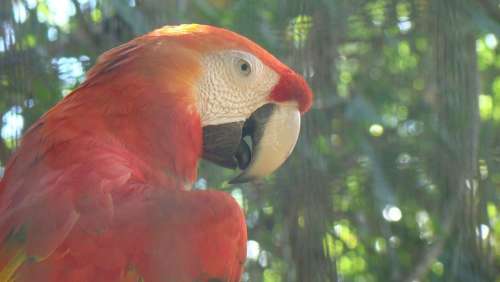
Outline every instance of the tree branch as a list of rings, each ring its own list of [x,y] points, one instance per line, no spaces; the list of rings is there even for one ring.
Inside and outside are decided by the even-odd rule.
[[[495,20],[495,21],[500,22],[500,11],[493,3],[488,0],[477,0],[477,1],[480,5],[486,12],[489,16]]]

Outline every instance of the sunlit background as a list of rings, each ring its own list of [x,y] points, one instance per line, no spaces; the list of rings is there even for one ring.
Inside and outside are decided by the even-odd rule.
[[[275,175],[260,183],[235,186],[225,182],[235,173],[203,163],[194,189],[220,188],[230,193],[245,210],[249,232],[247,263],[243,281],[285,282],[372,281],[500,281],[500,59],[498,45],[500,30],[500,4],[495,0],[289,0],[246,1],[238,0],[0,0],[0,112],[1,116],[0,173],[23,133],[36,119],[85,79],[85,73],[103,51],[162,25],[197,22],[222,26],[245,35],[262,45],[306,77],[316,94],[314,108],[306,117],[298,147],[284,167]]]

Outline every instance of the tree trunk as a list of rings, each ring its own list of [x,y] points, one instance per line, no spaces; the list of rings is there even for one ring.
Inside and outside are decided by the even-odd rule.
[[[478,225],[480,188],[477,179],[477,161],[479,132],[478,95],[479,91],[475,40],[472,20],[468,12],[472,7],[467,0],[433,0],[431,7],[431,13],[433,20],[433,57],[438,107],[438,125],[436,134],[438,142],[434,163],[437,167],[435,178],[440,189],[442,205],[441,239],[434,245],[445,249],[443,253],[449,255],[439,258],[444,266],[443,281],[492,281],[492,277],[488,276],[485,269],[487,263],[481,251],[476,232]],[[423,271],[413,279],[418,279],[426,273]],[[428,260],[429,265],[435,260]],[[442,252],[435,252],[436,256]]]

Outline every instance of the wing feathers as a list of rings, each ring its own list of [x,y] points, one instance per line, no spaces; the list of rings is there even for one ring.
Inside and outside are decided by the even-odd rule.
[[[17,201],[1,199],[11,203],[10,208],[16,209],[16,213],[7,213],[0,217],[0,232],[11,233],[14,229],[20,232],[19,240],[4,240],[0,249],[0,281],[38,281],[42,282],[89,281],[115,282],[143,280],[149,282],[180,282],[205,281],[213,277],[224,277],[223,281],[236,282],[242,271],[242,264],[246,255],[246,231],[243,213],[232,197],[225,193],[216,191],[180,191],[144,184],[142,175],[137,176],[132,162],[125,156],[107,150],[99,152],[89,152],[89,159],[70,169],[57,172],[51,171],[52,176],[38,183],[26,177],[23,185],[43,185],[29,190],[35,192],[30,194],[13,193]],[[20,187],[20,192],[30,187]]]

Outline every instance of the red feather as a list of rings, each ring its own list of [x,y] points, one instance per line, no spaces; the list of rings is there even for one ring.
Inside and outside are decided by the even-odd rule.
[[[191,88],[200,73],[199,59],[203,54],[220,49],[239,49],[251,52],[279,73],[287,72],[289,80],[295,80],[298,76],[263,49],[249,40],[229,31],[206,26],[168,27],[155,31],[105,53],[88,73],[86,82],[48,112],[27,131],[18,150],[7,166],[0,184],[0,278],[9,281],[73,281],[122,281],[173,282],[215,281],[236,282],[240,279],[246,254],[246,228],[243,214],[237,203],[226,193],[214,191],[186,191],[185,187],[194,181],[202,144],[200,119],[196,109],[196,99]],[[308,109],[312,95],[307,90],[303,97],[296,93],[286,94],[289,89],[284,80],[272,96],[280,101],[297,100],[302,111]]]

